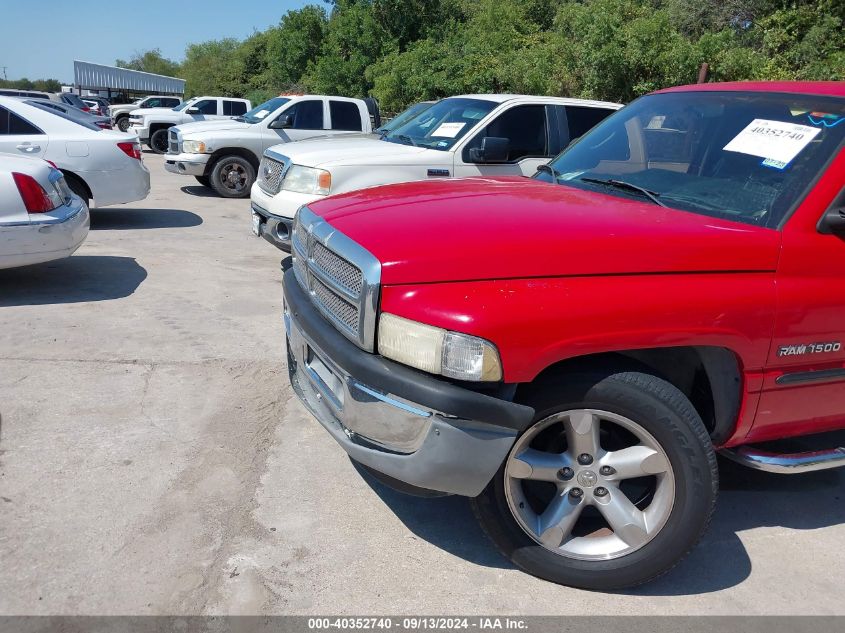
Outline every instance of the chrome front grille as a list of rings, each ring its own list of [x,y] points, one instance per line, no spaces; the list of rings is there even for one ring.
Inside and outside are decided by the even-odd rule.
[[[364,349],[374,351],[375,320],[379,295],[380,273],[380,264],[376,258],[361,246],[336,230],[324,220],[313,213],[306,206],[299,210],[294,224],[292,240],[293,270],[299,284],[308,293],[316,307],[342,334]]]
[[[168,135],[168,153],[177,154],[181,153],[180,142],[178,136],[178,132],[171,129]]]
[[[269,156],[265,153],[260,164],[257,182],[259,187],[266,193],[270,195],[275,195],[280,191],[281,185],[290,163],[283,160],[278,160]]]

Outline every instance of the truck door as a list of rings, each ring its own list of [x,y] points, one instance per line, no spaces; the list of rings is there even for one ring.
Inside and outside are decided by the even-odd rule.
[[[761,440],[772,437],[819,432],[845,427],[845,234],[833,234],[820,227],[819,220],[827,210],[842,209],[845,214],[845,152],[840,144],[839,155],[796,213],[784,226],[782,251],[777,274],[777,313],[760,402],[750,438]],[[816,138],[821,140],[836,128],[822,129]]]
[[[4,153],[33,158],[43,157],[46,151],[49,139],[45,133],[29,121],[4,107],[0,106],[0,152]]]
[[[539,104],[516,105],[504,111],[472,137],[456,154],[454,173],[456,177],[487,175],[498,175],[529,176],[535,173],[538,165],[545,163],[557,153],[558,145],[555,135],[550,135],[549,115],[547,106]],[[507,159],[497,162],[480,162],[473,157],[473,150],[481,148],[485,137],[507,138],[508,142]]]
[[[286,121],[284,127],[272,127],[272,121],[263,132],[264,146],[262,150],[273,145],[306,139],[315,136],[325,134],[325,120],[324,103],[323,99],[305,99],[296,102],[280,112],[276,117],[275,122]]]
[[[198,112],[189,115],[195,121],[202,121],[223,118],[221,114],[218,117],[219,107],[219,99],[203,99],[191,105],[187,110],[197,110]]]

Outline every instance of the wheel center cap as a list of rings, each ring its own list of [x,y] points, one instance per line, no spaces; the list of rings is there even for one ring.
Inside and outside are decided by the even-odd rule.
[[[590,470],[585,470],[578,473],[577,480],[580,485],[584,487],[590,488],[596,485],[598,481],[598,477],[596,473]]]

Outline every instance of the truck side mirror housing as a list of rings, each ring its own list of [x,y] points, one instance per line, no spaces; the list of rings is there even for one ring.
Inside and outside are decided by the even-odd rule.
[[[508,158],[510,142],[508,138],[502,137],[483,137],[481,141],[481,147],[470,149],[470,160],[475,163],[497,163],[506,162]]]
[[[199,114],[200,112],[198,108],[194,107],[190,107],[185,110],[186,114]]]
[[[845,237],[845,206],[840,206],[834,205],[825,212],[818,225],[819,232],[825,234],[833,234]]]
[[[293,123],[293,120],[291,116],[287,114],[283,114],[270,123],[269,128],[272,129],[284,129],[292,127]]]

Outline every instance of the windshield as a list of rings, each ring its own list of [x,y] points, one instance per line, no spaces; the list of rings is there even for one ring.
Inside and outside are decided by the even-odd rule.
[[[416,115],[429,108],[433,102],[421,102],[411,106],[383,125],[377,128],[376,132],[383,134],[388,133],[403,125]]]
[[[195,97],[191,99],[183,102],[176,106],[171,109],[174,111],[181,111],[185,109],[195,102],[199,99],[199,97]]]
[[[613,195],[643,199],[653,196],[653,202],[682,210],[769,227],[778,226],[842,144],[845,137],[845,98],[757,92],[699,92],[660,93],[642,97],[599,124],[549,164],[552,169],[536,173],[535,178]]]
[[[283,105],[289,102],[291,98],[283,97],[275,97],[258,106],[241,116],[234,118],[238,121],[243,121],[252,124],[260,122],[273,112]]]
[[[36,100],[28,100],[24,102],[29,105],[91,130],[101,132],[101,128],[97,126],[92,122],[95,118],[81,111],[76,110],[72,108],[62,108],[57,104],[50,102],[40,102]]]
[[[445,151],[450,148],[498,105],[495,101],[466,98],[447,98],[429,107],[383,137],[385,141]]]

